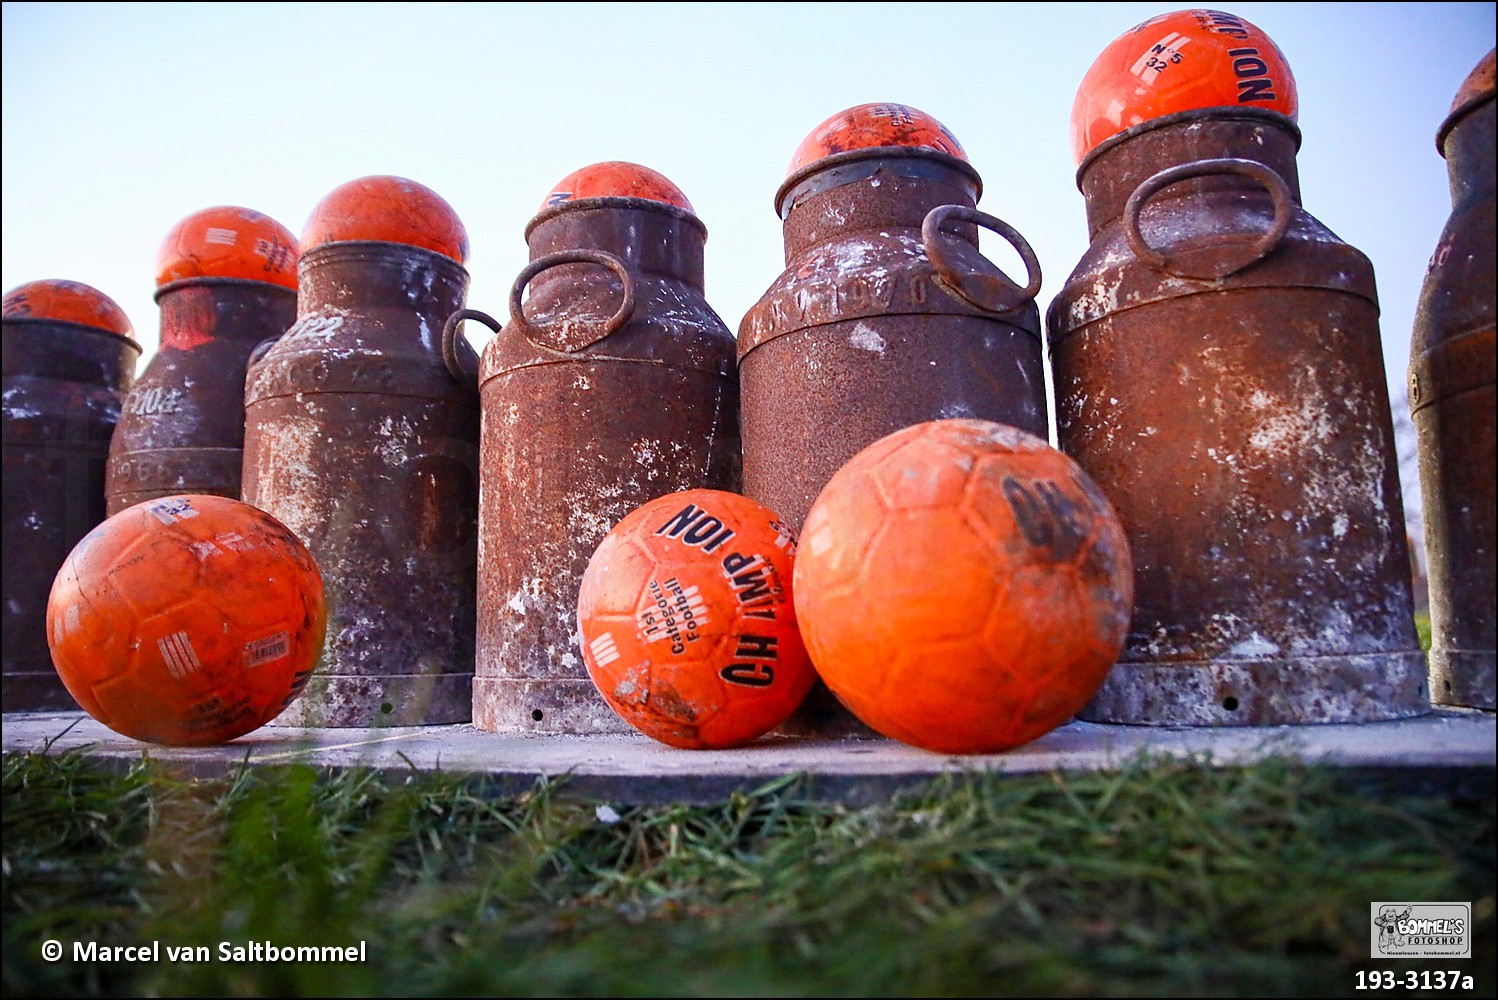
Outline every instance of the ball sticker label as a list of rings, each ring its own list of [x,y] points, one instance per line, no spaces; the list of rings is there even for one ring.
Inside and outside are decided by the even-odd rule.
[[[157,641],[157,645],[170,674],[175,679],[181,679],[201,668],[201,662],[185,631],[179,631]]]
[[[745,635],[738,636],[735,659],[761,662],[735,662],[726,666],[719,672],[724,681],[755,687],[766,687],[773,683],[774,677],[773,663],[779,659],[777,651],[778,641],[776,636]]]
[[[278,240],[257,239],[254,246],[254,253],[266,259],[263,270],[270,272],[280,272],[286,270],[294,269],[296,260],[294,247],[288,246]]]
[[[290,634],[284,631],[271,636],[246,643],[243,647],[243,660],[245,667],[250,668],[285,657],[290,651]]]
[[[606,666],[620,659],[620,654],[612,634],[605,632],[590,643],[589,649],[596,664],[601,667]]]
[[[1180,50],[1190,43],[1190,38],[1182,35],[1178,32],[1170,32],[1147,50],[1130,69],[1131,74],[1140,78],[1141,82],[1152,85],[1160,72],[1175,64],[1182,62],[1183,58]]]
[[[695,641],[700,637],[699,630],[709,622],[706,606],[697,586],[684,587],[677,578],[673,577],[663,583],[653,579],[648,584],[648,593],[654,603],[639,613],[636,621],[641,635],[648,643],[668,639],[672,653],[678,655],[684,652],[686,643]]]
[[[189,500],[185,498],[176,498],[155,503],[148,507],[149,512],[163,524],[171,524],[176,521],[198,516],[198,512],[193,508]]]
[[[734,531],[724,525],[721,519],[690,503],[656,530],[655,534],[679,539],[688,545],[701,548],[706,552],[712,553],[734,535]]]
[[[228,551],[240,553],[250,552],[256,547],[254,542],[246,538],[238,532],[225,532],[215,536],[214,541],[220,547]]]
[[[1198,23],[1203,29],[1236,38],[1244,39],[1248,38],[1248,31],[1242,20],[1229,13],[1212,10],[1200,10],[1194,12]]]

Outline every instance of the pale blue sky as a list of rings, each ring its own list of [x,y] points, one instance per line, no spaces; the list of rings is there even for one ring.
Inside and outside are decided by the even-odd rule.
[[[3,39],[3,289],[44,277],[67,277],[99,287],[125,308],[149,357],[158,339],[152,280],[158,244],[179,218],[214,204],[238,204],[268,213],[298,234],[315,202],[340,183],[375,172],[405,175],[438,191],[464,219],[472,243],[470,306],[502,314],[510,282],[527,260],[522,230],[554,183],[580,166],[607,159],[635,160],[662,172],[683,188],[707,226],[707,298],[732,329],[782,268],[782,243],[771,201],[796,145],[821,120],[851,105],[884,100],[914,105],[943,121],[963,143],[986,185],[980,207],[1012,223],[1035,246],[1046,277],[1038,300],[1043,311],[1086,248],[1084,213],[1067,142],[1074,90],[1094,58],[1114,37],[1171,4],[72,4],[4,3]],[[1432,139],[1460,83],[1494,43],[1493,3],[1237,3],[1224,8],[1264,28],[1280,45],[1298,79],[1304,140],[1299,162],[1306,209],[1375,262],[1389,380],[1401,394],[1413,313],[1426,263],[1450,210],[1445,168]],[[983,248],[1011,273],[1020,267],[995,236]],[[470,323],[476,347],[490,334]]]

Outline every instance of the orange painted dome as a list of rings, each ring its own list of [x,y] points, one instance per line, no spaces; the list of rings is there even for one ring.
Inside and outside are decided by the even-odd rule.
[[[1072,152],[1078,163],[1104,140],[1140,123],[1180,112],[1214,107],[1271,109],[1295,120],[1299,112],[1295,79],[1282,52],[1269,36],[1247,21],[1229,13],[1206,9],[1190,9],[1160,15],[1133,28],[1106,47],[1085,75],[1075,98],[1071,120]]]
[[[399,243],[435,251],[463,264],[470,252],[466,230],[452,207],[434,191],[414,181],[389,175],[363,177],[342,185],[323,198],[314,209],[304,230],[301,245],[303,251],[327,243],[366,240]]]
[[[690,202],[678,187],[662,174],[644,166],[626,161],[606,161],[584,167],[569,174],[553,187],[543,202],[541,210],[572,201],[604,197],[627,197],[656,201],[690,212],[694,211]]]
[[[133,327],[122,309],[107,295],[84,283],[62,279],[43,279],[22,285],[5,294],[3,301],[3,319],[33,319],[70,322],[102,330],[128,338],[133,338]]]
[[[830,117],[814,129],[796,149],[787,172],[788,176],[819,160],[835,154],[859,149],[883,147],[904,147],[936,150],[967,162],[968,158],[960,143],[944,125],[928,114],[906,105],[887,103],[858,105]]]
[[[255,280],[297,289],[297,239],[288,229],[266,215],[249,209],[231,206],[220,206],[202,210],[183,219],[169,232],[158,254],[156,280],[157,287],[188,278],[213,277]]]

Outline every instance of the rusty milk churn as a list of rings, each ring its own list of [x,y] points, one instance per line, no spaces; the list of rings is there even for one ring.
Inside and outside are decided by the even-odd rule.
[[[577,604],[582,575],[594,550],[617,521],[649,499],[690,488],[738,489],[738,386],[731,333],[703,297],[705,228],[678,187],[655,171],[632,163],[605,162],[573,172],[553,189],[526,230],[531,260],[512,285],[509,320],[484,350],[481,369],[482,423],[477,661],[473,705],[475,727],[492,731],[548,733],[629,732],[590,681],[578,647]]]
[[[1188,10],[1155,17],[1114,41],[1089,70],[1073,106],[1072,133],[1092,245],[1048,310],[1060,442],[1115,503],[1136,558],[1136,611],[1121,659],[1081,717],[1093,721],[1170,725],[1253,725],[1368,721],[1428,712],[1424,659],[1413,628],[1411,583],[1372,268],[1367,259],[1305,212],[1298,197],[1296,88],[1282,53],[1258,27],[1220,11]]]
[[[1040,320],[1034,299],[1041,282],[1040,266],[1026,240],[1009,225],[976,209],[982,181],[951,131],[927,113],[900,104],[866,104],[836,114],[814,129],[798,147],[774,203],[783,222],[786,268],[740,324],[737,348],[743,393],[744,493],[774,509],[799,531],[814,500],[832,475],[865,446],[903,427],[941,418],[978,417],[1048,436]],[[864,736],[869,733],[819,681],[780,733]],[[979,225],[999,233],[1016,248],[1027,271],[1023,287],[978,252]]]
[[[1495,709],[1495,560],[1498,556],[1495,510],[1498,476],[1495,472],[1495,279],[1495,111],[1495,54],[1491,50],[1464,83],[1437,135],[1437,148],[1446,159],[1454,207],[1429,266],[1417,311],[1407,391],[1417,434],[1431,594],[1432,647],[1430,653],[1431,697],[1435,703]]]
[[[837,469],[866,445],[900,428],[938,418],[975,417],[1002,422],[1042,436],[1048,435],[1039,318],[1034,299],[1042,280],[1038,263],[1026,241],[1006,223],[975,210],[982,183],[959,143],[941,123],[919,110],[896,104],[868,104],[849,109],[823,122],[801,143],[775,199],[785,239],[786,269],[742,319],[737,343],[743,399],[744,493],[778,512],[799,530],[816,496]],[[978,252],[978,226],[994,229],[1014,245],[1029,271],[1023,288]]]
[[[111,443],[105,490],[109,515],[145,500],[186,493],[240,498],[244,431],[244,384],[249,357],[259,344],[276,339],[296,320],[296,237],[268,216],[245,208],[224,206],[202,210],[180,221],[167,236],[158,255],[156,300],[160,308],[160,347],[128,395]]]
[[[279,518],[307,544],[321,568],[327,592],[328,633],[318,672],[277,724],[321,726],[414,725],[467,721],[471,712],[476,557],[478,405],[472,387],[451,374],[443,355],[442,326],[463,305],[468,281],[466,232],[452,208],[432,190],[403,178],[375,175],[337,187],[314,210],[303,234],[296,324],[248,370],[243,498]],[[478,360],[464,342],[454,349],[467,351],[470,373]]]
[[[5,294],[3,301],[3,698],[4,712],[78,708],[53,669],[45,630],[46,608],[53,580],[76,543],[105,518],[104,475],[110,440],[140,352],[130,323],[115,301],[88,285],[69,280],[45,280],[28,283]]]

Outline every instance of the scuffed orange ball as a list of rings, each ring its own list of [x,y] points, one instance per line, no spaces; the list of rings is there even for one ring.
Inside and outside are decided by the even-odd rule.
[[[945,153],[965,162],[969,159],[959,141],[942,123],[927,113],[907,105],[891,103],[870,103],[849,108],[823,121],[803,140],[794,153],[787,173],[787,177],[833,154],[856,150],[889,147],[921,148]]]
[[[345,183],[326,195],[314,208],[302,233],[301,248],[302,253],[325,243],[353,241],[378,241],[405,244],[441,253],[460,264],[466,263],[470,247],[466,230],[454,209],[435,191],[415,181],[392,175],[373,175]]]
[[[1068,721],[1095,693],[1120,652],[1133,608],[1132,566],[1126,536],[1108,501],[1075,462],[1037,437],[1004,425],[972,418],[923,423],[891,434],[862,450],[830,479],[807,515],[794,580],[796,610],[811,659],[828,687],[859,718],[879,733],[928,750],[958,754],[997,752],[1024,744]]]
[[[628,197],[654,201],[692,212],[692,205],[681,190],[672,181],[653,169],[625,161],[605,161],[581,168],[568,175],[556,184],[543,201],[541,210],[572,201],[608,197]]]
[[[5,320],[33,320],[74,323],[133,339],[133,327],[121,308],[106,294],[84,283],[65,279],[44,279],[23,284],[5,293],[1,309]]]
[[[208,745],[235,739],[273,719],[299,694],[321,654],[326,618],[322,578],[307,548],[273,516],[240,501],[217,496],[181,495],[141,503],[114,515],[85,536],[71,552],[54,581],[47,609],[47,637],[58,675],[79,705],[99,722],[130,738],[167,745]]]
[[[668,495],[642,505],[619,522],[596,549],[582,579],[578,611],[584,658],[590,676],[609,705],[632,727],[670,746],[694,749],[726,748],[750,742],[786,720],[804,698],[815,678],[798,630],[792,593],[795,534],[773,511],[741,495],[711,490],[692,490]]]
[[[156,281],[157,288],[176,281],[195,278],[228,278],[266,282],[295,290],[298,286],[297,275],[298,244],[292,233],[272,218],[254,210],[233,206],[218,206],[197,211],[178,222],[166,236],[158,253]]]
[[[1295,120],[1298,114],[1298,96],[1295,79],[1283,54],[1268,34],[1237,15],[1210,9],[1190,9],[1163,14],[1145,21],[1116,39],[1101,53],[1085,75],[1074,100],[1070,127],[1073,156],[1078,163],[1104,140],[1131,127],[1170,114],[1199,109],[1252,107],[1273,110]]]

